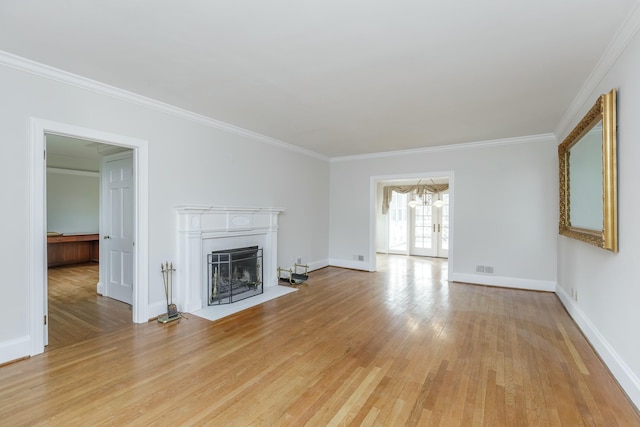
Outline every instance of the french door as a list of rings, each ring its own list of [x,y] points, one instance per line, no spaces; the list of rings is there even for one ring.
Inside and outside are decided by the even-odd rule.
[[[449,221],[448,208],[449,196],[447,193],[433,194],[430,193],[425,196],[417,198],[415,208],[410,208],[410,254],[414,255],[434,257],[448,257],[449,237]]]
[[[415,198],[415,207],[410,207],[407,202],[408,198],[407,194],[400,194],[393,192],[389,212],[389,252],[411,255],[448,258],[449,245],[449,194],[445,192],[438,194],[428,193],[425,197],[420,196]]]

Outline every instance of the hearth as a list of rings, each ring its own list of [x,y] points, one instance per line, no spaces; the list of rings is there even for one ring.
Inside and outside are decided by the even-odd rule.
[[[208,305],[230,304],[263,293],[262,248],[256,246],[214,251],[207,255],[208,275]]]

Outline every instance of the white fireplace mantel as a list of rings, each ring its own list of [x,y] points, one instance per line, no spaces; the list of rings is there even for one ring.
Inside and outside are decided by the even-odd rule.
[[[263,248],[263,289],[277,285],[277,244],[278,214],[285,210],[281,208],[230,207],[205,206],[181,206],[176,208],[177,214],[177,243],[178,255],[176,269],[176,281],[174,285],[174,301],[182,312],[193,312],[203,308],[203,302],[206,302],[207,276],[207,267],[206,254],[215,251],[250,246],[258,246]]]

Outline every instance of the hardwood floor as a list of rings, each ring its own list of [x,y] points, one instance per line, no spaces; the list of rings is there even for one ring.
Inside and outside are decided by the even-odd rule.
[[[212,323],[192,315],[165,325],[154,322],[128,325],[72,345],[61,346],[41,355],[0,368],[0,419],[4,425],[102,425],[323,426],[327,425],[494,426],[640,426],[640,417],[553,294],[446,282],[446,263],[436,260],[390,256],[381,258],[377,274],[330,267],[310,273],[310,279],[296,292]]]
[[[97,263],[76,265],[48,269],[48,301],[49,323],[49,344],[46,348],[47,351],[66,345],[75,344],[92,337],[112,331],[116,331],[125,325],[132,324],[132,314],[130,305],[96,294],[96,286],[99,276]]]

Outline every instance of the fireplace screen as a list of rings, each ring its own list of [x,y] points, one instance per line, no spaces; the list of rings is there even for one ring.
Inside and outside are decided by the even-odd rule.
[[[255,246],[251,247],[217,251],[208,254],[208,305],[226,304],[242,300],[263,293],[262,268],[262,248]]]

